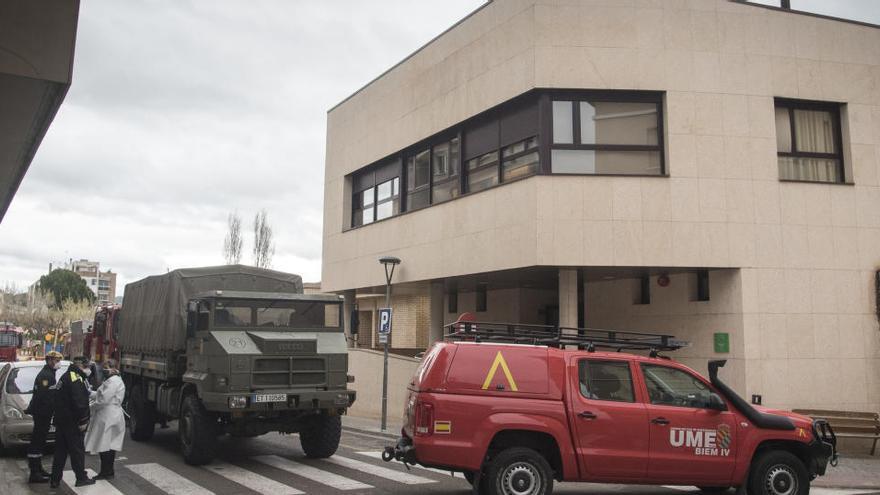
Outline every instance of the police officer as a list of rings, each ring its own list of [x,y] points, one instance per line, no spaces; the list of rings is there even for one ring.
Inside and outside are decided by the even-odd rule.
[[[84,436],[90,420],[89,398],[90,392],[87,381],[91,371],[88,365],[88,359],[84,357],[76,357],[68,371],[62,375],[56,386],[54,423],[56,427],[56,443],[50,482],[50,487],[57,488],[60,484],[64,468],[69,454],[72,468],[76,476],[76,487],[94,484],[96,482],[89,478],[85,470]]]
[[[45,355],[46,364],[37,375],[34,384],[32,398],[25,413],[32,416],[34,425],[27,453],[30,474],[28,483],[46,483],[49,479],[49,474],[43,469],[42,462],[43,453],[53,414],[54,406],[52,393],[56,382],[56,371],[60,366],[62,355],[54,350]]]

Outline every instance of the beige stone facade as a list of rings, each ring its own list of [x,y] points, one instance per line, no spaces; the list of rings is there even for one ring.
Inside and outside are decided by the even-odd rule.
[[[358,295],[383,293],[385,278],[377,257],[390,254],[403,260],[394,276],[394,289],[420,294],[427,314],[395,329],[410,329],[399,345],[422,347],[438,336],[439,326],[476,307],[480,284],[485,284],[487,308],[477,319],[564,324],[669,332],[693,344],[675,355],[703,372],[708,358],[729,358],[724,374],[744,396],[763,395],[764,405],[880,410],[880,331],[875,300],[875,273],[880,267],[880,43],[878,27],[723,0],[506,0],[492,1],[331,110],[328,115],[322,286],[325,291]],[[657,176],[537,175],[352,229],[352,173],[536,88],[643,90],[662,92],[662,132],[665,173]],[[839,103],[844,182],[837,184],[780,181],[774,100],[781,98]],[[692,297],[696,272],[709,270],[709,301]],[[651,304],[635,304],[639,277],[650,276]],[[721,332],[730,336],[729,353],[715,353],[712,335]],[[661,288],[656,277],[668,273],[670,284]]]

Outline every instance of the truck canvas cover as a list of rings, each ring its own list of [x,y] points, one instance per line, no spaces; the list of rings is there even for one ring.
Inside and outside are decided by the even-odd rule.
[[[195,294],[217,290],[273,292],[299,294],[303,292],[301,277],[293,274],[241,265],[178,269],[162,275],[151,276],[126,285],[119,321],[119,345],[127,351],[154,352],[179,351],[186,350],[186,319],[187,303]]]

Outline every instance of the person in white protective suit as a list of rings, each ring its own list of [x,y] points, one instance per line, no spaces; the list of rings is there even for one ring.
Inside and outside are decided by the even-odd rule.
[[[104,365],[103,370],[105,375],[103,383],[92,396],[92,419],[85,440],[85,450],[92,455],[99,454],[101,462],[101,468],[99,474],[93,479],[105,479],[114,477],[114,464],[116,452],[122,449],[123,440],[126,428],[122,404],[125,394],[125,386],[119,374],[116,364],[113,360],[108,360]]]

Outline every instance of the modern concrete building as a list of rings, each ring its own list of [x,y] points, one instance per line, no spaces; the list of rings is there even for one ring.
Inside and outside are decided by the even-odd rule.
[[[79,7],[79,0],[29,0],[0,2],[0,222],[5,214],[48,128],[60,106],[71,83],[74,50]]]
[[[462,312],[474,312],[479,320],[554,324],[669,333],[693,343],[674,357],[705,372],[707,359],[728,358],[723,376],[746,396],[761,395],[766,406],[880,410],[880,332],[877,306],[880,251],[880,27],[732,0],[505,0],[488,3],[329,111],[326,156],[322,291],[345,294],[347,303],[371,308],[383,302],[385,275],[377,258],[389,254],[402,260],[394,276],[394,305],[419,306],[424,317],[394,324],[392,348],[424,349]]]

